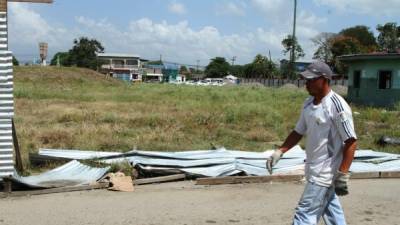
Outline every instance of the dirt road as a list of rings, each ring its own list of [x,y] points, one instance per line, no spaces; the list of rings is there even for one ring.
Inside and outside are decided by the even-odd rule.
[[[294,209],[303,189],[303,184],[256,184],[209,186],[197,186],[190,182],[180,182],[176,183],[140,186],[132,193],[120,193],[105,191],[90,191],[16,198],[0,199],[0,225],[72,225],[76,224],[113,225],[133,224],[138,225],[194,225],[209,224],[249,225],[253,224],[276,225],[290,224]],[[351,180],[351,194],[341,199],[349,225],[400,225],[400,196],[399,191],[400,179],[386,180]]]

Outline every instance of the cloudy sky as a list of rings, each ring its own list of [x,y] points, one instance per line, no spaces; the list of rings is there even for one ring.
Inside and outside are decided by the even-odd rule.
[[[257,53],[267,55],[270,50],[274,60],[283,59],[281,41],[292,30],[293,10],[293,0],[112,0],[56,0],[54,4],[9,3],[10,48],[21,61],[30,60],[38,56],[38,42],[48,42],[50,55],[60,51],[67,51],[72,45],[73,39],[82,36],[94,38],[102,42],[107,52],[136,54],[148,59],[158,59],[161,53],[165,60],[189,64],[196,64],[196,60],[200,60],[200,65],[206,65],[211,57],[220,56],[228,58],[237,57],[237,63],[242,64],[250,62]],[[400,0],[298,0],[298,17],[297,36],[306,53],[304,60],[310,61],[315,48],[309,40],[321,32],[337,32],[344,28],[360,24],[370,26],[374,33],[376,25],[388,22],[399,22]]]

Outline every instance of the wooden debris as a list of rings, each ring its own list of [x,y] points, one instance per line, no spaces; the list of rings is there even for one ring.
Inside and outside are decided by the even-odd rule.
[[[207,178],[200,178],[196,180],[196,185],[215,185],[228,184],[251,183],[257,183],[280,182],[293,182],[302,180],[305,177],[302,175],[275,175],[271,176],[231,176],[227,177]],[[370,172],[352,173],[351,179],[370,179],[393,178],[400,178],[400,171],[398,172]]]
[[[176,175],[172,175],[159,177],[151,178],[140,179],[134,180],[134,184],[137,185],[149,184],[156,183],[166,182],[173,181],[182,180],[186,178],[186,175],[184,174],[178,174]]]
[[[0,193],[0,198],[13,197],[18,197],[35,195],[39,195],[57,193],[69,192],[80,191],[92,190],[99,189],[104,189],[109,187],[109,183],[105,182],[101,182],[103,183],[98,183],[90,185],[81,186],[65,187],[47,189],[28,191],[19,191],[8,193]]]
[[[400,171],[393,171],[389,172],[371,172],[357,173],[353,173],[351,176],[352,179],[371,179],[388,178],[400,178]]]
[[[4,188],[3,192],[6,193],[11,193],[12,191],[12,183],[11,179],[8,178],[8,177],[4,177],[6,178],[3,178],[3,186]]]
[[[14,121],[14,119],[12,119],[12,137],[14,149],[15,157],[15,165],[18,172],[22,172],[24,171],[23,166],[22,159],[21,155],[20,148],[16,131]]]
[[[400,171],[395,171],[393,172],[381,172],[381,176],[379,177],[384,178],[400,178]]]
[[[353,179],[373,179],[380,178],[380,172],[361,172],[359,173],[352,173],[350,178]]]
[[[200,178],[196,180],[196,185],[214,185],[229,184],[250,183],[258,183],[279,182],[292,182],[301,181],[304,177],[304,175],[274,175],[272,176],[235,176],[216,178]]]

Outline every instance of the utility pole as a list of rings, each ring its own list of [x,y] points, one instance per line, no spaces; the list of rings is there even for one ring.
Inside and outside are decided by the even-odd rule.
[[[271,51],[269,49],[269,58],[270,62],[272,62]]]
[[[235,62],[237,57],[235,56],[233,56],[231,60],[232,62],[232,66],[234,66],[234,62]]]
[[[295,72],[295,64],[296,56],[295,58],[296,42],[296,23],[297,5],[297,0],[294,0],[294,14],[293,25],[292,42],[293,40],[292,46],[291,57],[290,61],[291,73],[292,76]]]

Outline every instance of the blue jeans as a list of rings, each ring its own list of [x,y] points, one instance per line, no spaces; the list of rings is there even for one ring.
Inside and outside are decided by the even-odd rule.
[[[296,209],[293,222],[293,225],[317,225],[322,216],[326,225],[346,225],[344,214],[338,198],[334,191],[334,187],[325,187],[317,185],[313,183],[308,182],[306,186],[303,194]]]

